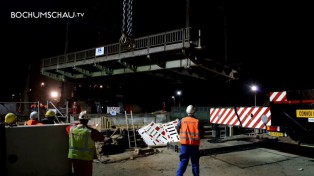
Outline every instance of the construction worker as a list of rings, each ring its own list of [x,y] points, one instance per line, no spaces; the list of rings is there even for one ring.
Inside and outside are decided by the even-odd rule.
[[[38,115],[37,111],[34,111],[30,113],[30,118],[27,122],[27,125],[31,126],[32,125],[37,125],[38,123]]]
[[[5,117],[5,125],[8,126],[12,126],[10,127],[14,126],[17,126],[17,116],[13,113],[7,113]]]
[[[192,168],[192,172],[194,176],[199,176],[200,173],[199,168],[199,160],[200,156],[199,149],[201,136],[202,136],[204,131],[202,125],[198,119],[194,116],[195,111],[195,107],[193,105],[189,105],[186,110],[186,112],[188,116],[181,119],[178,123],[176,128],[179,134],[181,147],[180,150],[180,162],[179,167],[177,171],[177,176],[183,176],[184,172],[185,172],[189,162],[190,157],[191,158]]]
[[[82,111],[79,115],[79,124],[67,127],[66,130],[69,135],[69,145],[68,158],[71,159],[72,164],[75,176],[92,176],[93,170],[92,164],[95,156],[96,151],[95,142],[104,142],[104,136],[100,132],[95,129],[88,127],[88,123],[89,119],[86,114],[86,111]]]
[[[51,110],[48,110],[45,115],[45,117],[46,118],[42,119],[41,123],[44,124],[55,124],[55,121],[56,115],[55,111]]]

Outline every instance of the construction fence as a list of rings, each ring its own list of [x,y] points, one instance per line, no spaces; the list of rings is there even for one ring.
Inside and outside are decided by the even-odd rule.
[[[165,123],[170,121],[169,116],[165,114],[158,114],[154,115],[150,114],[134,114],[132,120],[129,114],[127,114],[127,118],[124,114],[117,114],[116,116],[112,116],[109,114],[88,114],[86,115],[90,118],[89,123],[89,125],[96,127],[100,130],[108,129],[113,127],[126,128],[126,126],[134,125],[136,129],[137,128],[140,128],[149,124],[152,122],[157,123]],[[78,115],[76,114],[70,114],[70,123],[76,123],[78,120]]]

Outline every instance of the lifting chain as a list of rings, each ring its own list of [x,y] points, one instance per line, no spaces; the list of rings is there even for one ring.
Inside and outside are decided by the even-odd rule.
[[[133,5],[133,0],[129,0],[128,8],[127,23],[127,32],[129,37],[132,37],[132,24],[133,18],[132,20],[133,11],[132,13],[133,7],[132,9]]]
[[[133,0],[123,0],[123,11],[122,28],[122,34],[119,41],[121,45],[129,50],[133,49],[134,47],[134,41],[132,38],[132,24],[133,18],[132,20],[133,10]],[[127,24],[124,23],[127,22]],[[126,11],[127,8],[127,13]],[[125,29],[126,28],[128,29]]]

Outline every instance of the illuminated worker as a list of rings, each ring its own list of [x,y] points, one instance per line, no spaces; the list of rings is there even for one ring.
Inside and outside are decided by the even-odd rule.
[[[79,115],[79,124],[67,127],[66,130],[69,135],[69,145],[68,158],[71,159],[72,164],[74,172],[74,175],[85,176],[92,176],[93,162],[96,151],[95,144],[95,142],[104,142],[104,135],[95,129],[91,128],[87,125],[89,120],[87,116],[86,111],[82,111]]]
[[[5,117],[5,125],[8,126],[17,126],[17,116],[13,113],[7,113]]]
[[[199,170],[199,160],[200,156],[199,149],[201,136],[203,135],[203,127],[200,122],[194,115],[195,111],[195,107],[193,105],[189,105],[186,110],[186,112],[188,116],[181,119],[177,125],[177,130],[179,134],[181,147],[180,150],[180,162],[179,167],[177,171],[177,176],[183,176],[184,172],[185,172],[189,162],[190,157],[191,158],[192,168],[192,172],[194,176],[199,176],[200,171]]]
[[[30,118],[27,122],[27,125],[31,126],[32,125],[37,125],[38,123],[38,115],[37,111],[34,111],[30,113]]]
[[[41,123],[44,124],[55,124],[55,121],[56,115],[55,111],[51,110],[48,110],[45,115],[45,117],[46,118],[42,119]]]

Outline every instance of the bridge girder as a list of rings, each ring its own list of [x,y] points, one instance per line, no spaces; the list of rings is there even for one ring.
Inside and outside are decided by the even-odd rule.
[[[190,45],[189,29],[180,29],[180,30],[163,33],[140,38],[134,40],[135,44],[135,48],[132,50],[124,50],[118,43],[100,47],[100,49],[104,50],[103,54],[97,55],[96,50],[99,50],[99,48],[92,49],[74,53],[70,53],[66,55],[43,60],[41,71],[43,75],[62,81],[72,79],[77,79],[93,77],[101,77],[147,72],[156,72],[150,75],[165,75],[170,72],[182,76],[205,80],[220,77],[223,79],[232,80],[237,79],[237,71],[225,65],[216,62],[201,55],[199,56],[197,52],[193,53],[192,51],[194,46]]]

